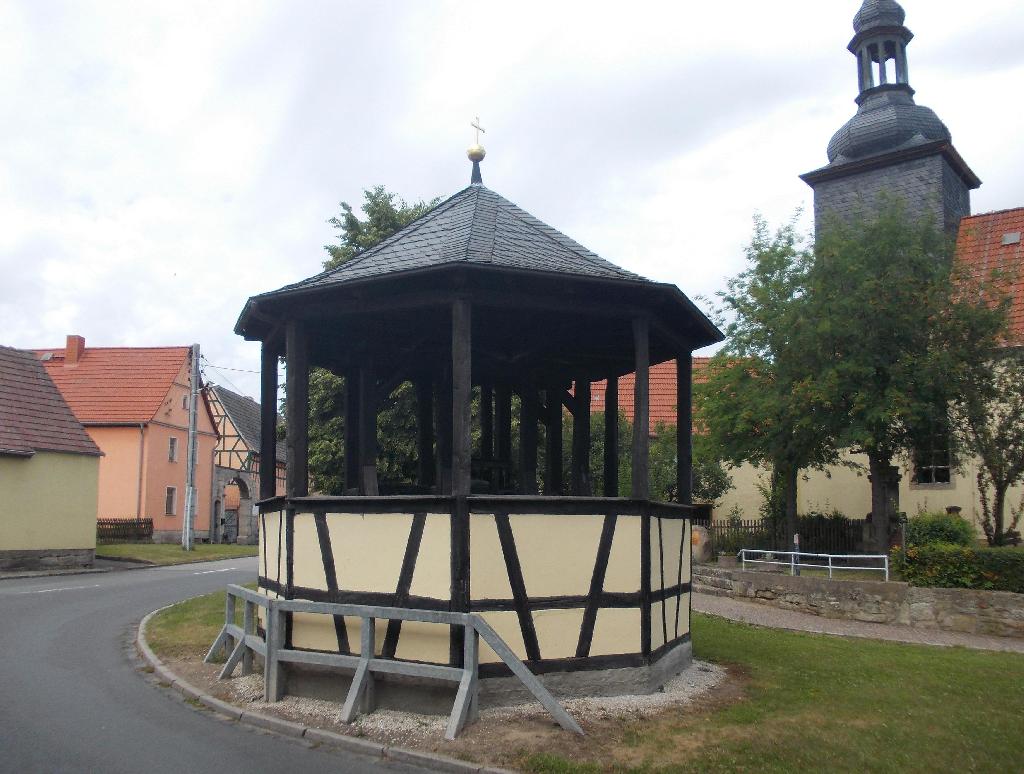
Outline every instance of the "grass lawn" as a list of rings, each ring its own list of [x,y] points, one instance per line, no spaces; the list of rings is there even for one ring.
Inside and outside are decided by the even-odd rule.
[[[877,642],[763,629],[694,613],[693,636],[696,657],[724,664],[742,678],[742,697],[701,710],[669,712],[642,720],[624,718],[609,749],[622,753],[620,760],[571,761],[551,754],[520,755],[514,767],[537,774],[567,774],[583,772],[703,772],[768,771],[928,772],[949,770],[1001,772],[1024,771],[1024,744],[1020,732],[1024,709],[1024,659],[1022,655]],[[223,624],[224,593],[216,593],[177,605],[156,616],[149,625],[149,644],[163,657],[201,657]]]
[[[112,557],[150,562],[159,565],[168,565],[207,560],[227,559],[257,555],[257,547],[253,545],[219,544],[194,544],[193,550],[189,552],[182,550],[181,546],[176,544],[112,543],[97,545],[96,553],[98,557]]]

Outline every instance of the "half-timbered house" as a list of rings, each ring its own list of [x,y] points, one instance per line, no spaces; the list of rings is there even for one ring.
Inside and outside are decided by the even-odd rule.
[[[240,395],[220,385],[209,384],[205,388],[209,404],[215,420],[219,438],[214,454],[214,511],[213,541],[218,542],[256,543],[257,539],[255,504],[258,490],[257,484],[261,462],[260,451],[260,405],[251,397]],[[277,494],[284,494],[285,474],[285,451],[283,443],[276,443],[274,463]]]
[[[286,357],[287,484],[281,497],[271,468],[261,467],[259,587],[268,596],[481,613],[533,670],[598,691],[653,690],[690,661],[690,432],[678,432],[678,504],[653,502],[648,494],[649,367],[677,358],[677,424],[690,428],[690,352],[721,340],[721,334],[677,287],[648,280],[610,263],[482,185],[479,169],[482,149],[474,146],[472,183],[400,231],[337,268],[248,300],[235,331],[262,344],[262,454],[273,455],[278,357]],[[347,497],[308,495],[308,371],[316,365],[343,376],[346,388],[345,449]],[[418,480],[401,495],[390,493],[377,478],[377,413],[381,400],[405,381],[414,384],[417,397]],[[633,405],[632,497],[618,498],[617,422],[605,422],[604,493],[590,492],[591,382],[636,373],[633,393],[621,398]],[[463,657],[459,628],[381,621],[377,651],[387,657],[458,665]],[[359,648],[359,619],[295,613],[286,628],[290,647],[335,652]],[[562,407],[573,415],[571,470],[562,475]],[[504,674],[503,664],[485,646],[481,653],[481,677]],[[541,426],[547,450],[542,493],[538,486],[538,447]],[[604,394],[605,411],[616,417],[620,397],[613,388]]]

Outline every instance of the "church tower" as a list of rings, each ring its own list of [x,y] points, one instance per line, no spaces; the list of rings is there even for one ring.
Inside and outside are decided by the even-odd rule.
[[[949,130],[931,109],[916,104],[909,80],[907,47],[914,35],[904,24],[905,12],[895,0],[865,0],[853,20],[855,34],[847,48],[856,58],[859,90],[857,113],[832,137],[827,150],[829,165],[800,176],[814,189],[815,222],[819,228],[831,214],[846,219],[861,207],[871,207],[881,192],[888,192],[904,199],[911,212],[931,212],[938,223],[953,234],[962,218],[970,214],[970,192],[982,183],[953,147]]]

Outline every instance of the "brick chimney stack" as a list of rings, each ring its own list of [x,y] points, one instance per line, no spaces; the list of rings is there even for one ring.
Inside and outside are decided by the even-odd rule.
[[[77,335],[68,335],[66,341],[65,357],[64,366],[77,365],[85,350],[85,341],[84,337]]]

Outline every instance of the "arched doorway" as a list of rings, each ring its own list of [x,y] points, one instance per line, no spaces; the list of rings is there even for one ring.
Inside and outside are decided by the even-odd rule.
[[[234,543],[238,541],[240,513],[248,517],[248,511],[251,510],[249,489],[245,481],[240,477],[235,477],[225,485],[223,495],[223,507],[222,540],[227,543]]]

